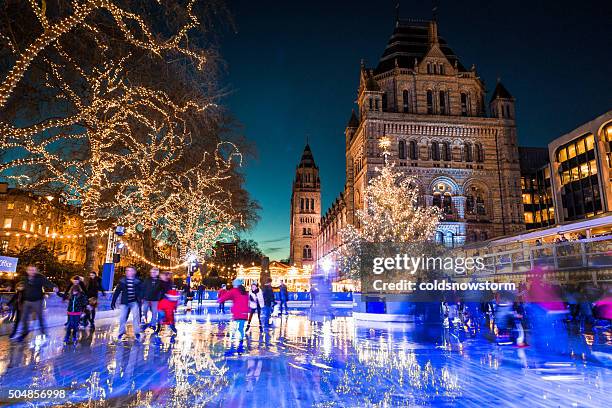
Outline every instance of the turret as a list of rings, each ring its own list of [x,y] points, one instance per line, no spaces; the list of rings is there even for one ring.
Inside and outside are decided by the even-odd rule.
[[[498,80],[496,87],[489,103],[490,112],[492,117],[507,119],[515,119],[515,99],[503,85],[499,79]]]

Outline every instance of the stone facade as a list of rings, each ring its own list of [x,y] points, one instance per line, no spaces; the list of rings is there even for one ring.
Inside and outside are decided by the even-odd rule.
[[[379,142],[382,137],[391,140],[390,161],[407,175],[415,177],[422,195],[422,204],[440,206],[446,215],[435,238],[449,246],[461,245],[466,242],[483,240],[524,230],[524,223],[515,117],[515,100],[499,81],[490,99],[488,113],[484,103],[485,87],[474,67],[466,70],[438,33],[436,22],[399,21],[376,68],[370,70],[362,62],[357,100],[359,115],[353,112],[345,131],[346,153],[346,188],[321,221],[321,230],[317,242],[319,260],[339,244],[337,232],[347,223],[356,224],[355,211],[364,206],[363,192],[370,179],[377,175],[376,168],[384,164]]]
[[[8,188],[7,183],[0,183],[0,254],[12,251],[17,251],[33,247],[40,243],[44,244],[54,251],[60,261],[82,263],[85,259],[85,239],[83,233],[83,222],[77,208],[57,202],[59,198],[51,196],[44,197],[17,189]]]
[[[292,190],[290,217],[290,264],[299,268],[306,267],[311,268],[316,258],[316,238],[319,233],[319,227],[321,215],[321,202],[319,170],[315,163],[311,149],[307,143],[304,149],[301,160],[297,168]]]

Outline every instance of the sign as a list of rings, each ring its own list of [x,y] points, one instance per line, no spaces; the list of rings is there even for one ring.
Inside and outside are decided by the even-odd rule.
[[[17,268],[18,258],[9,257],[5,256],[0,256],[0,272],[8,272],[15,273]]]

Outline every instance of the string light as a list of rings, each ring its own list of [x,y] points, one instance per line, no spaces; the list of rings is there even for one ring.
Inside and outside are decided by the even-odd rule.
[[[349,225],[339,232],[343,243],[333,252],[332,256],[338,259],[340,268],[348,277],[353,277],[361,271],[360,264],[360,255],[363,243],[416,243],[428,241],[434,234],[443,215],[440,209],[436,206],[426,207],[419,205],[420,194],[417,180],[413,177],[407,177],[387,161],[389,144],[387,138],[383,137],[378,144],[383,151],[384,163],[383,168],[375,168],[379,174],[370,180],[364,191],[364,208],[357,209],[356,214],[359,226]]]
[[[46,86],[71,106],[66,117],[49,119],[26,127],[16,127],[0,120],[0,146],[4,151],[17,152],[10,160],[0,164],[0,173],[9,180],[33,190],[51,185],[61,186],[64,201],[80,207],[86,238],[105,235],[102,226],[117,223],[135,231],[150,231],[154,237],[170,247],[177,247],[183,260],[189,252],[204,260],[218,239],[231,233],[243,221],[233,209],[231,193],[224,186],[232,176],[234,167],[241,164],[242,155],[232,143],[220,143],[214,152],[206,153],[187,170],[176,170],[191,143],[191,135],[186,122],[191,114],[204,112],[217,107],[210,99],[175,101],[163,91],[133,84],[126,76],[130,53],[109,59],[90,68],[60,45],[62,36],[79,28],[89,31],[103,56],[107,56],[109,49],[93,15],[109,13],[126,42],[135,47],[149,51],[158,56],[168,52],[182,54],[194,62],[198,70],[203,70],[208,59],[204,51],[193,51],[188,45],[188,33],[201,25],[192,8],[197,0],[190,0],[185,7],[187,19],[170,38],[164,39],[157,35],[141,16],[123,8],[111,0],[87,0],[75,5],[73,13],[53,24],[46,19],[45,10],[34,0],[30,0],[30,5],[44,30],[22,53],[16,53],[16,62],[0,85],[0,109],[4,107],[35,58],[47,68]],[[1,39],[16,51],[9,37],[2,35]],[[156,246],[155,250],[162,258],[167,256]],[[45,53],[46,48],[53,52],[53,60]],[[68,153],[57,145],[72,149]],[[230,153],[221,154],[229,146]]]

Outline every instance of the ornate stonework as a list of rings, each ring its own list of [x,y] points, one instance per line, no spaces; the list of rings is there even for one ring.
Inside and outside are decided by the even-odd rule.
[[[316,258],[316,238],[319,234],[319,228],[321,213],[320,184],[318,167],[316,165],[308,143],[305,148],[300,162],[297,168],[292,190],[290,220],[290,264],[300,268],[313,265]]]
[[[363,191],[369,180],[375,176],[383,161],[378,142],[382,136],[391,140],[391,162],[407,174],[417,178],[422,196],[422,204],[440,206],[446,215],[435,238],[449,246],[461,245],[467,242],[484,240],[521,231],[525,228],[522,203],[514,104],[515,100],[499,81],[490,99],[488,113],[484,103],[485,87],[474,67],[466,69],[438,33],[436,22],[399,21],[376,68],[370,70],[362,62],[357,100],[359,114],[353,113],[346,128],[346,189],[322,218],[317,243],[317,258],[323,257],[339,244],[338,232],[348,223],[356,224],[355,210],[363,207]]]

